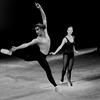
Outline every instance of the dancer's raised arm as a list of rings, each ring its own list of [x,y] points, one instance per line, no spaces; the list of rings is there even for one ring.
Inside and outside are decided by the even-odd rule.
[[[43,22],[43,23],[47,29],[47,19],[45,13],[43,9],[39,3],[35,3],[37,8],[40,10]]]

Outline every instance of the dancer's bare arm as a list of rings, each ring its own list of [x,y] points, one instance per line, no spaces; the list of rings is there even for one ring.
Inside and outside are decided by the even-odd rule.
[[[62,41],[62,42],[58,48],[57,48],[55,52],[51,52],[50,54],[54,55],[60,51],[65,43],[67,42],[67,41],[65,37]]]
[[[75,49],[75,45],[74,44],[73,49],[75,53],[80,53]],[[75,40],[75,36],[73,36],[74,41]]]
[[[40,10],[43,22],[43,25],[45,25],[45,27],[44,31],[46,36],[48,37],[47,26],[47,20],[46,15],[43,9],[39,3],[35,3],[37,8]]]
[[[36,39],[34,39],[30,42],[22,44],[21,45],[16,47],[15,46],[11,46],[13,47],[9,50],[13,51],[17,51],[16,50],[25,48],[31,45],[33,45],[37,43],[38,41],[37,37]]]
[[[75,53],[79,53],[75,48],[75,46],[73,46],[73,48]]]
[[[47,20],[45,13],[43,9],[39,3],[35,3],[37,8],[40,10],[43,22],[43,23],[47,29],[47,22],[46,18]]]

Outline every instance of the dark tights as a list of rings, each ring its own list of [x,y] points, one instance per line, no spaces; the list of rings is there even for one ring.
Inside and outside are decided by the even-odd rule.
[[[72,85],[71,80],[71,74],[74,62],[74,54],[72,53],[68,54],[63,54],[63,66],[61,79],[62,83],[64,81],[64,77],[66,73],[66,69],[67,71],[67,77],[68,81],[70,84],[71,85]]]
[[[51,70],[47,61],[45,57],[41,57],[37,60],[41,66],[45,71],[48,79],[54,86],[57,86],[57,84],[56,84],[52,75]]]
[[[52,75],[51,70],[50,68],[49,65],[46,59],[46,55],[44,55],[42,52],[40,52],[39,48],[36,48],[36,50],[35,49],[32,51],[32,53],[30,53],[30,54],[29,53],[27,54],[27,52],[24,53],[24,50],[19,50],[13,53],[14,56],[16,56],[25,60],[25,61],[38,61],[41,66],[44,70],[46,72],[47,77],[49,81],[53,84],[53,86],[57,86],[56,82],[55,81]],[[30,50],[33,50],[29,48],[29,52]],[[27,51],[27,50],[26,50]],[[26,55],[25,55],[26,54]],[[29,55],[28,55],[29,54]]]

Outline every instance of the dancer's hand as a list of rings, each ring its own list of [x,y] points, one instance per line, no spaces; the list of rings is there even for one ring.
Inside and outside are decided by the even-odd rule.
[[[80,53],[79,52],[75,50],[74,52],[76,53]]]
[[[55,55],[57,53],[54,52],[50,52],[51,55]]]
[[[41,5],[39,3],[35,3],[35,4],[37,8],[41,8]]]
[[[13,46],[12,47],[10,50],[11,52],[12,50],[12,52],[17,50],[17,47]]]

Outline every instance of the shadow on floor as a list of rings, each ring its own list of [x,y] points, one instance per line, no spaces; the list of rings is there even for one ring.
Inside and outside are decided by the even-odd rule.
[[[98,75],[87,76],[89,77],[82,78],[82,80],[91,81],[96,80],[100,80],[100,74],[96,74]]]

